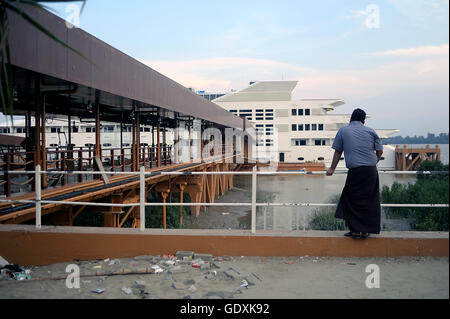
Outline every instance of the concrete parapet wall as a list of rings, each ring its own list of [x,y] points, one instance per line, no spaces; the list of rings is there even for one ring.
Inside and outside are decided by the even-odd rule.
[[[142,232],[136,229],[97,228],[85,227],[43,227],[39,230],[29,225],[0,225],[0,255],[10,262],[22,265],[40,265],[77,260],[85,260],[111,258],[123,258],[141,255],[152,255],[173,254],[180,250],[211,254],[215,256],[227,255],[232,256],[305,256],[364,257],[436,256],[449,256],[449,232],[384,232],[380,235],[375,235],[366,240],[358,240],[344,237],[342,232],[312,231],[257,231],[256,235],[244,230],[172,230],[148,229]]]

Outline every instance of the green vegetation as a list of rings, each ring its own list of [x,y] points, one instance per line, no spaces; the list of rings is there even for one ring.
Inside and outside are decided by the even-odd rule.
[[[146,207],[146,228],[163,228],[163,211],[162,207]],[[166,211],[166,223],[167,228],[182,228],[179,221],[180,213],[180,206],[167,206]],[[168,203],[174,202],[175,203],[180,203],[180,198],[179,194],[170,194],[167,200]],[[162,202],[162,198],[158,195],[151,193],[150,197],[147,202]],[[183,219],[187,214],[188,208],[182,207]],[[190,202],[185,198],[189,196],[185,196],[184,202]]]
[[[429,133],[428,132],[427,137],[420,136],[416,136],[416,135],[412,137],[409,136],[405,137],[399,136],[391,137],[384,139],[383,140],[384,143],[391,144],[448,144],[449,142],[449,134],[447,133],[441,133],[438,135],[432,134],[434,133]]]
[[[145,222],[146,228],[162,228],[163,212],[162,206],[156,206],[154,207],[146,207]],[[103,227],[103,214],[89,213],[81,213],[74,221],[74,226],[93,227]],[[180,208],[173,206],[167,206],[166,216],[167,228],[182,228],[179,221]],[[148,202],[162,202],[162,198],[158,195],[151,193]],[[179,194],[174,194],[168,197],[167,202],[175,202],[179,203]],[[129,217],[123,224],[122,228],[131,228],[133,221],[133,219]],[[183,218],[185,218],[189,209],[190,208],[182,207]],[[188,202],[190,201],[189,197],[185,193],[184,202]],[[124,207],[123,211],[127,212],[130,207]]]
[[[315,209],[310,217],[309,222],[309,228],[313,230],[343,230],[347,229],[346,225],[344,220],[335,218],[335,214],[336,208],[334,207],[325,207],[321,208]],[[337,204],[341,195],[336,195],[331,197],[328,201],[329,203],[333,203]]]
[[[415,184],[403,185],[398,183],[394,183],[391,188],[383,185],[381,193],[381,203],[388,203],[423,204],[429,203],[436,204],[449,204],[449,175],[435,175],[418,175]],[[449,231],[449,212],[448,208],[384,208],[388,218],[408,218],[411,224],[412,230],[429,231]],[[426,161],[418,167],[418,171],[449,171],[449,166],[436,161]]]

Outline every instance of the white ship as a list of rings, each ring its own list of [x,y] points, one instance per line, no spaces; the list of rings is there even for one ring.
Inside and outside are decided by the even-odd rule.
[[[297,163],[308,162],[323,162],[329,168],[334,152],[331,147],[338,129],[349,124],[351,114],[328,114],[346,102],[340,99],[308,99],[292,100],[292,92],[297,85],[298,81],[259,81],[250,83],[250,86],[240,91],[227,94],[212,101],[234,114],[241,117],[245,117],[255,126],[259,138],[257,143],[258,153],[267,154],[274,150],[279,154],[270,154],[270,158],[278,157],[279,162]],[[384,151],[382,159],[377,166],[381,169],[395,169],[395,148],[390,145],[384,145]],[[374,129],[381,139],[385,138],[400,131],[395,129]],[[345,169],[345,162],[342,157],[337,167]]]

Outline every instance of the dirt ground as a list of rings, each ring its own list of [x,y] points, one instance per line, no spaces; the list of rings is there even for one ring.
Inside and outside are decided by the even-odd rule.
[[[178,262],[172,266],[166,265],[167,257],[140,256],[135,258],[121,259],[115,265],[109,265],[110,261],[104,260],[76,262],[80,270],[80,287],[68,289],[64,279],[52,280],[54,276],[69,275],[65,272],[68,262],[32,268],[32,281],[0,281],[0,298],[48,298],[103,299],[118,298],[159,299],[182,299],[186,298],[199,299],[291,299],[314,298],[324,299],[333,298],[449,298],[449,258],[405,258],[336,258],[296,257],[289,258],[273,257],[224,257],[209,263],[210,269],[199,269],[186,262]],[[157,264],[166,270],[158,274],[139,274],[83,277],[94,271],[111,273],[119,269],[138,270]],[[379,267],[380,288],[366,288],[366,278],[372,273],[366,272],[366,267],[372,263]],[[93,293],[94,289],[106,289],[100,294]],[[241,287],[244,279],[249,285]]]

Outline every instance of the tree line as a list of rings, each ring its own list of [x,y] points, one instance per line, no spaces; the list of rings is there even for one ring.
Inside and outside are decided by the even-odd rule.
[[[447,133],[441,133],[438,135],[436,135],[432,133],[428,133],[426,137],[422,136],[416,136],[416,135],[412,137],[408,136],[404,137],[400,136],[390,137],[382,140],[387,144],[448,144],[449,142],[449,134]]]

